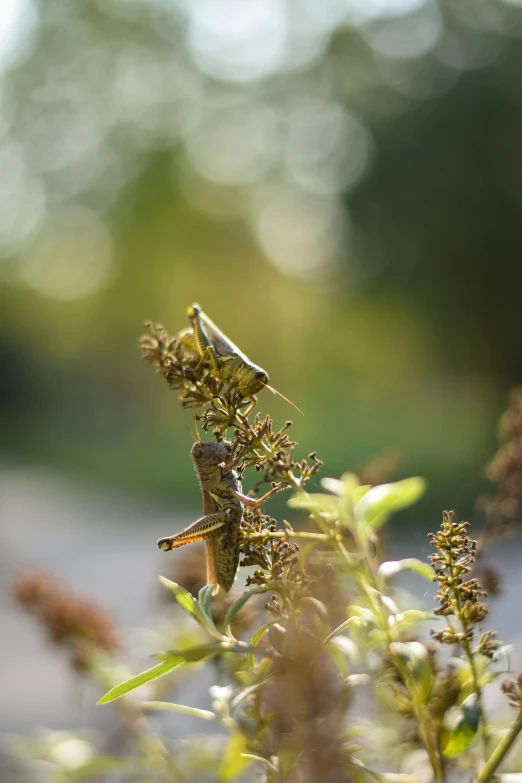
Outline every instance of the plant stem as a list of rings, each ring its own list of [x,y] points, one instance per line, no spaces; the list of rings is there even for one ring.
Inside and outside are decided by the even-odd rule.
[[[522,709],[509,731],[499,743],[489,758],[476,779],[474,783],[486,783],[491,780],[493,775],[515,741],[522,729]]]

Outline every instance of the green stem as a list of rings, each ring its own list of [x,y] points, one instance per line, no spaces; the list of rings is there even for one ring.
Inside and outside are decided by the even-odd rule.
[[[505,757],[518,736],[522,729],[522,709],[509,731],[499,743],[489,758],[476,779],[474,783],[486,783],[491,780],[493,775]]]

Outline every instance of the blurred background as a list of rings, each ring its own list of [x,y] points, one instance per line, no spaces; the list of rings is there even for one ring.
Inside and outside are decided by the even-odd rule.
[[[437,525],[443,508],[454,507],[463,517],[472,517],[474,500],[484,486],[483,469],[496,447],[496,424],[509,388],[522,381],[522,1],[516,0],[3,0],[0,6],[0,576],[3,593],[21,563],[48,567],[110,607],[122,625],[149,623],[156,578],[164,563],[154,540],[193,520],[199,491],[189,456],[191,418],[164,383],[140,358],[138,340],[147,318],[174,332],[188,325],[185,308],[195,299],[227,335],[270,374],[271,383],[305,411],[304,418],[265,390],[258,409],[272,412],[278,427],[290,416],[301,457],[314,449],[325,462],[323,476],[358,469],[374,457],[398,455],[398,475],[424,475],[430,490],[404,524],[409,543],[428,548],[418,530]],[[0,728],[31,730],[32,724],[74,722],[77,709],[56,696],[60,662],[46,653],[38,631],[6,601],[2,606],[5,694],[0,713]],[[21,694],[29,679],[40,696],[24,707]]]

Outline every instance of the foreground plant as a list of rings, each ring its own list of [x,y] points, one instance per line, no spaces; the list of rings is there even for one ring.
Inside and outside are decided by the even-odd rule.
[[[430,537],[434,550],[430,564],[414,558],[387,560],[382,556],[381,533],[392,515],[414,504],[424,492],[424,480],[415,478],[372,486],[351,473],[321,481],[324,492],[305,491],[321,465],[314,453],[306,461],[295,458],[296,443],[288,438],[289,422],[275,432],[270,417],[255,416],[252,422],[242,411],[246,402],[237,387],[228,386],[214,376],[211,364],[186,351],[179,339],[171,339],[161,327],[153,327],[141,343],[145,355],[178,394],[204,431],[212,433],[233,461],[239,477],[255,470],[258,478],[253,495],[268,483],[263,502],[284,489],[293,492],[288,502],[300,522],[298,529],[267,514],[259,504],[242,508],[239,535],[242,568],[231,591],[215,595],[212,583],[195,588],[201,571],[189,549],[185,563],[175,560],[179,575],[172,579],[161,577],[162,588],[176,604],[178,615],[160,633],[162,639],[148,668],[113,684],[98,704],[115,703],[139,716],[139,725],[156,749],[156,756],[139,753],[140,769],[118,768],[118,780],[165,783],[203,779],[217,782],[262,780],[266,783],[424,783],[452,781],[491,782],[515,744],[522,727],[522,680],[506,681],[502,688],[519,715],[502,735],[486,715],[484,692],[501,673],[507,650],[490,633],[478,630],[486,615],[485,592],[473,574],[476,547],[466,525],[445,511],[439,531]],[[171,697],[180,678],[205,666],[215,680],[204,708],[179,703]],[[215,740],[193,736],[183,745],[160,724],[164,712],[194,718],[215,733]],[[406,571],[415,579],[438,583],[436,610],[393,586],[396,578]],[[74,783],[81,775],[61,773],[59,780]],[[126,763],[114,753],[110,758],[115,764]],[[82,781],[96,776],[82,770]]]

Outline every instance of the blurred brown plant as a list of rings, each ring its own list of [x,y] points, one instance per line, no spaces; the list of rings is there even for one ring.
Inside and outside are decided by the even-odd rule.
[[[522,708],[522,673],[519,673],[516,680],[504,680],[501,684],[501,690],[509,698],[509,705],[521,710]]]
[[[486,476],[495,487],[495,494],[483,494],[477,498],[476,507],[485,515],[485,526],[477,544],[477,556],[481,556],[488,543],[493,537],[514,532],[514,521],[517,517],[522,499],[522,388],[515,388],[510,392],[507,409],[501,416],[498,427],[499,448],[486,467]]]
[[[45,630],[51,642],[68,650],[72,667],[79,672],[88,668],[88,655],[93,647],[99,648],[112,655],[120,651],[122,644],[111,617],[102,607],[74,595],[70,590],[51,575],[37,570],[27,570],[19,575],[12,584],[11,593],[13,600],[32,613]]]

